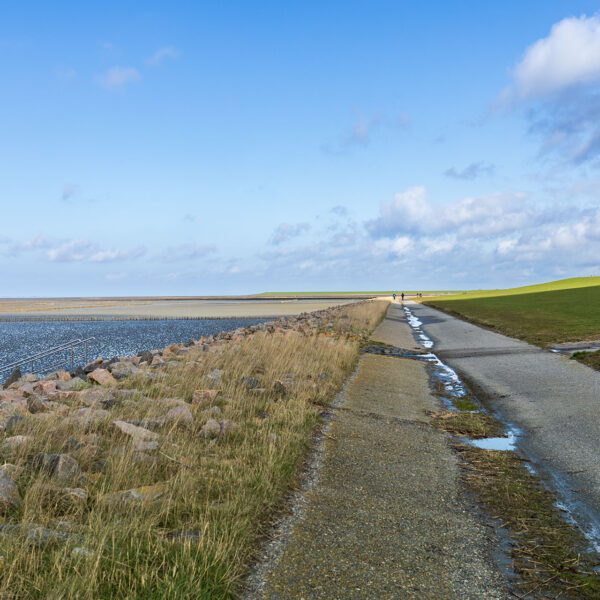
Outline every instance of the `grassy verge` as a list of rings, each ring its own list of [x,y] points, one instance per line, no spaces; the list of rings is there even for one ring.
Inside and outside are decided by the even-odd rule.
[[[90,390],[64,395],[48,410],[24,415],[13,423],[1,442],[21,434],[26,437],[0,446],[10,477],[16,481],[22,501],[12,508],[2,503],[4,515],[0,523],[0,596],[8,598],[80,599],[127,598],[188,598],[217,600],[233,598],[271,515],[281,506],[281,499],[294,482],[320,419],[321,408],[329,404],[356,363],[361,345],[384,314],[387,302],[370,301],[321,312],[312,318],[283,320],[264,330],[238,332],[217,341],[171,351],[167,363],[120,381],[118,386],[93,389],[110,394],[112,401],[87,407]],[[58,485],[53,474],[35,467],[38,453],[68,453],[83,470],[67,485]],[[114,424],[115,419],[139,424],[155,433],[159,445],[126,436]],[[164,420],[175,407],[182,407],[187,418]],[[219,389],[212,399],[193,393],[209,387]],[[209,419],[217,420],[218,435],[208,435]]]
[[[523,461],[515,452],[486,450],[458,442],[454,446],[463,459],[465,484],[487,511],[509,531],[515,542],[510,546],[514,569],[519,576],[517,598],[553,598],[594,599],[600,598],[600,574],[595,571],[599,565],[598,555],[587,552],[588,543],[578,529],[566,522],[556,505],[556,496],[542,485],[538,477],[526,468]],[[489,415],[479,412],[464,412],[444,411],[432,413],[435,425],[441,429],[474,438],[502,435],[503,427],[501,423]]]
[[[575,352],[571,357],[571,359],[576,360],[591,367],[595,369],[600,370],[600,351],[591,352],[587,351],[581,351],[579,352]]]
[[[555,282],[531,288],[520,288],[490,292],[469,293],[460,295],[428,299],[424,303],[477,324],[538,345],[546,346],[554,343],[600,339],[600,278],[583,278],[561,282]]]

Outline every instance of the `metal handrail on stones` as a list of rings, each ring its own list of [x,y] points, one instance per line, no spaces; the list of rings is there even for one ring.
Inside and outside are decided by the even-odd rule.
[[[83,339],[75,339],[20,360],[0,367],[0,373],[10,369],[14,370],[24,365],[30,364],[32,374],[34,371],[34,362],[53,355],[63,351],[70,351],[71,370],[74,370],[74,349],[79,346],[84,345],[84,362],[88,363],[88,342],[97,339],[94,337]],[[68,358],[49,367],[44,367],[43,371],[51,370],[59,366],[66,364],[69,360]]]

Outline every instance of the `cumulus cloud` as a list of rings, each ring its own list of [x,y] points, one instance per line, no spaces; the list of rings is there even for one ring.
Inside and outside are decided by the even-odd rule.
[[[181,53],[178,49],[172,46],[164,46],[155,51],[153,55],[146,59],[146,64],[152,67],[156,67],[162,64],[165,59],[175,59],[179,57]]]
[[[444,173],[444,175],[450,178],[465,180],[473,180],[482,176],[490,176],[494,174],[495,170],[495,166],[481,161],[479,162],[475,162],[470,164],[461,170],[456,169],[454,166],[448,169]]]
[[[512,83],[500,94],[500,105],[506,108],[524,109],[531,133],[541,139],[540,154],[555,153],[574,164],[578,164],[597,159],[600,155],[600,16],[565,18],[553,26],[548,36],[537,41],[530,46],[512,71]]]
[[[95,81],[105,89],[112,90],[120,88],[128,84],[139,81],[141,79],[141,75],[138,70],[132,67],[113,66],[104,73],[96,77]]]
[[[216,246],[213,244],[201,244],[188,243],[179,245],[167,247],[160,255],[161,259],[167,262],[176,262],[193,260],[205,257],[216,252]]]
[[[301,223],[293,225],[286,223],[281,223],[274,231],[270,239],[270,244],[275,245],[279,245],[291,239],[299,236],[310,229],[310,225],[307,223]]]
[[[554,24],[548,36],[533,43],[525,52],[522,58],[513,69],[513,83],[504,92],[504,98],[509,101],[539,97],[581,84],[585,84],[600,80],[600,19],[596,16],[588,17],[583,15],[579,17],[571,17]]]
[[[463,237],[476,237],[500,234],[504,232],[536,224],[542,216],[531,209],[524,201],[524,195],[518,192],[508,193],[499,193],[478,197],[470,197],[440,205],[433,205],[428,201],[426,188],[422,186],[415,186],[396,194],[392,202],[382,203],[378,217],[366,223],[366,228],[373,237],[378,238],[407,234],[432,235],[454,232]]]

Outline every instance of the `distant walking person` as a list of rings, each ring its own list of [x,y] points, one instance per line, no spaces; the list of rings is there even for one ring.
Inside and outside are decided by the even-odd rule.
[[[401,298],[403,302],[404,301],[404,297],[405,295],[403,291],[401,294]]]
[[[396,298],[396,293],[393,293],[393,299],[395,302]]]

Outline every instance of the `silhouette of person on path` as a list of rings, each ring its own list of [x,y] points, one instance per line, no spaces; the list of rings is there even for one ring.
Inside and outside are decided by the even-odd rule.
[[[395,302],[396,298],[396,293],[393,293],[393,299]]]
[[[404,297],[405,295],[403,291],[401,294],[401,298],[403,302],[404,301]]]

